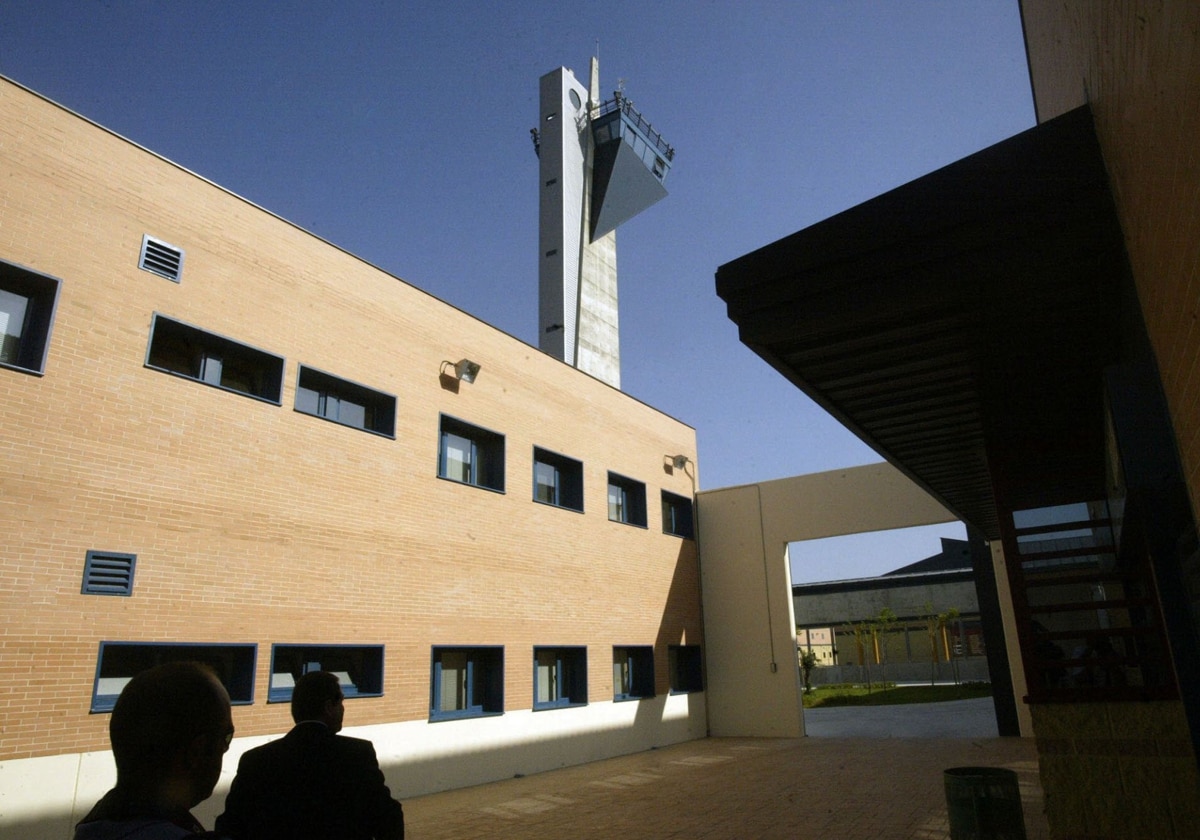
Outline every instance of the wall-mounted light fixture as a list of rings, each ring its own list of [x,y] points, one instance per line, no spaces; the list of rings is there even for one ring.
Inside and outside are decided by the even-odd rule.
[[[667,456],[670,460],[674,469],[684,469],[690,460],[688,456],[680,454],[681,455]]]
[[[474,382],[481,369],[480,365],[468,359],[464,358],[455,363],[445,360],[441,363],[441,370],[444,374],[448,367],[452,368],[456,379],[463,381],[469,384]]]

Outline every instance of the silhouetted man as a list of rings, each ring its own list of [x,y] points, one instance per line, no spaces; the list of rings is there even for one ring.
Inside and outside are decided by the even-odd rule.
[[[338,735],[344,716],[344,697],[336,675],[318,670],[301,676],[294,685],[291,709],[295,727],[282,738],[246,752],[241,759],[222,814],[216,821],[217,831],[235,840],[400,840],[404,834],[403,806],[392,798],[370,741]]]
[[[190,809],[211,795],[220,773],[224,755],[234,735],[229,696],[211,669],[194,662],[171,662],[139,673],[124,687],[115,705],[109,723],[110,739],[117,771],[117,783],[76,827],[75,840],[176,840],[205,834]]]

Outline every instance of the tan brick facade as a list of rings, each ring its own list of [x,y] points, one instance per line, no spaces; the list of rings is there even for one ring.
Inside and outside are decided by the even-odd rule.
[[[384,644],[384,696],[354,700],[347,717],[360,726],[429,718],[431,645],[504,645],[506,710],[530,709],[532,645],[587,645],[590,702],[612,701],[612,645],[656,645],[656,690],[667,693],[667,645],[702,642],[695,542],[661,532],[659,490],[692,497],[693,477],[670,466],[669,455],[697,456],[694,430],[10,82],[0,83],[0,260],[62,280],[44,376],[0,368],[1,626],[0,760],[106,749],[108,715],[88,713],[101,640],[257,644],[254,704],[234,708],[238,736],[281,732],[289,723],[287,706],[266,703],[272,643]],[[145,366],[155,313],[285,358],[281,405],[253,399]],[[394,440],[293,410],[299,364],[396,396]],[[505,435],[505,493],[438,478],[439,415],[443,413]],[[585,510],[582,514],[532,502],[532,450],[537,445],[583,462]],[[84,558],[89,549],[137,554],[132,597],[80,595]],[[649,525],[643,529],[607,520],[607,471],[645,482]],[[137,268],[144,233],[185,251],[181,283]],[[443,362],[465,357],[483,365],[477,381],[454,388],[439,373]]]
[[[1040,122],[1089,102],[1108,170],[1147,327],[1160,370],[1190,488],[1194,515],[1200,520],[1200,298],[1200,143],[1200,4],[1175,0],[1141,0],[1137,2],[1025,2],[1022,9],[1038,118]]]
[[[1195,517],[1200,520],[1200,264],[1200,145],[1200,5],[1188,2],[1043,2],[1022,0],[1022,11],[1038,120],[1044,121],[1087,102],[1092,110],[1124,235],[1142,312],[1162,379]],[[1033,710],[1048,812],[1053,837],[1195,837],[1200,782],[1186,718],[1180,703],[1110,704],[1040,706]]]

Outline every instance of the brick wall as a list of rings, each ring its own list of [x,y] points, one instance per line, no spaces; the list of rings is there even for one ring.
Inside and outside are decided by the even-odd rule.
[[[238,735],[278,732],[290,724],[286,705],[266,703],[271,643],[385,644],[384,696],[354,700],[347,717],[358,725],[427,718],[431,644],[498,644],[506,646],[505,708],[529,708],[532,645],[589,645],[589,699],[611,700],[611,645],[656,644],[659,691],[667,690],[667,644],[701,641],[695,544],[660,532],[659,489],[691,497],[693,480],[663,457],[681,453],[696,459],[694,430],[11,83],[0,81],[0,258],[63,281],[43,377],[0,368],[0,529],[6,537],[0,560],[1,759],[105,749],[108,715],[88,713],[100,640],[257,643],[255,703],[234,708]],[[155,312],[286,358],[281,406],[262,402],[143,366]],[[292,410],[299,363],[398,397],[395,439],[374,435]],[[438,424],[441,411],[506,435],[506,492],[498,493],[437,478]],[[585,513],[532,503],[532,449],[536,444],[584,463]],[[88,549],[137,554],[133,597],[82,596],[79,588]],[[649,523],[644,529],[607,521],[607,470],[646,482]],[[186,251],[182,282],[176,284],[137,268],[138,249],[146,232]],[[483,365],[476,383],[449,388],[439,366],[466,356]],[[530,277],[530,307],[536,306],[536,281]]]
[[[1041,775],[1052,836],[1056,838],[1193,838],[1200,820],[1200,803],[1196,796],[1197,772],[1182,704],[1176,703],[1102,703],[1034,705],[1033,722],[1038,748]]]
[[[1159,0],[1132,2],[1054,2],[1023,0],[1022,10],[1039,122],[1090,102],[1109,173],[1144,316],[1160,369],[1190,489],[1194,515],[1200,521],[1200,318],[1200,148],[1195,138],[1200,137],[1200,4]]]
[[[1160,370],[1196,518],[1200,519],[1200,270],[1200,146],[1200,5],[1184,2],[1056,2],[1022,0],[1022,10],[1039,122],[1089,102],[1107,166],[1145,321]],[[1041,706],[1033,708],[1048,813],[1054,837],[1194,837],[1200,781],[1181,704],[1148,703]]]

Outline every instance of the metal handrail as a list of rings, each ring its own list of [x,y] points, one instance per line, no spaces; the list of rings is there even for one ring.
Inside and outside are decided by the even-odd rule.
[[[632,124],[636,128],[649,139],[658,151],[669,161],[673,160],[675,151],[640,113],[634,107],[632,102],[618,91],[612,99],[601,103],[595,110],[591,119],[595,120],[620,110]]]

